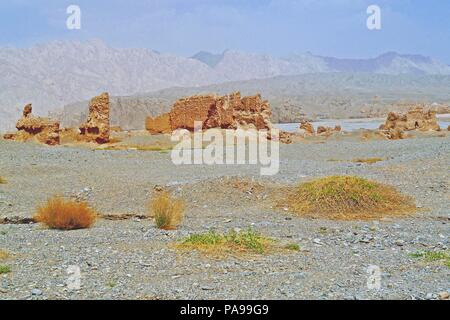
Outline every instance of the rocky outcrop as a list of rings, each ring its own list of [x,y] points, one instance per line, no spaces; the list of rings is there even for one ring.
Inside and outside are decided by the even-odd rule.
[[[165,113],[165,114],[152,118],[154,117],[147,117],[146,119],[145,128],[152,134],[165,134],[170,133],[172,132],[170,119],[170,115],[169,113]]]
[[[93,98],[90,103],[89,108],[89,113],[88,117],[87,122],[81,125],[79,129],[82,136],[84,136],[85,140],[95,142],[101,144],[109,142],[110,136],[110,114],[109,97],[108,93],[104,93],[99,96]]]
[[[240,93],[237,92],[226,96],[208,95],[194,96],[186,98],[180,99],[176,102],[169,113],[155,118],[150,117],[146,119],[146,129],[152,133],[165,133],[169,132],[169,124],[171,131],[178,129],[186,129],[190,131],[194,131],[194,122],[201,122],[202,129],[220,128],[224,129],[253,128],[260,130],[266,129],[271,131],[272,125],[270,120],[271,114],[270,104],[266,101],[263,101],[260,95],[251,96],[242,98]]]
[[[60,125],[58,121],[48,118],[36,117],[32,115],[32,106],[33,105],[29,104],[24,107],[23,114],[22,118],[17,122],[16,127],[18,131],[17,133],[11,133],[3,135],[4,139],[20,141],[25,141],[32,140],[49,145],[58,145],[60,142]]]
[[[405,113],[401,113],[391,112],[389,113],[385,124],[380,127],[381,130],[394,130],[409,131],[413,130],[428,131],[441,131],[436,115],[436,111],[426,110],[422,107],[416,107],[411,109]]]

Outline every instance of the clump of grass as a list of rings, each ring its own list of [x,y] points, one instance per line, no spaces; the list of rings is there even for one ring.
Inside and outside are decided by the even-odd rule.
[[[171,150],[173,148],[170,146],[152,145],[146,146],[140,145],[138,146],[134,146],[133,148],[140,151],[155,151],[166,152]]]
[[[128,150],[145,151],[160,152],[165,153],[169,152],[172,148],[172,146],[168,145],[162,146],[164,145],[108,145],[110,146],[100,147],[99,146],[98,150],[106,150],[111,151]]]
[[[379,162],[383,161],[385,159],[378,157],[375,157],[371,158],[357,158],[352,160],[352,162],[359,163],[373,164]]]
[[[375,157],[371,158],[357,158],[350,160],[345,160],[333,158],[326,160],[329,162],[351,162],[358,163],[373,164],[382,161],[384,161],[384,159],[379,157]]]
[[[117,281],[115,280],[109,280],[106,285],[107,285],[108,288],[111,289],[115,288],[117,285]]]
[[[0,176],[0,184],[6,184],[7,183],[6,179]]]
[[[284,248],[288,250],[295,251],[300,251],[300,246],[298,244],[294,243],[291,243],[284,246]]]
[[[410,255],[414,258],[422,258],[424,261],[429,262],[439,262],[444,263],[449,269],[450,267],[450,251],[428,251],[424,252],[417,252]]]
[[[173,198],[171,194],[166,191],[162,191],[164,192],[159,193],[151,200],[149,208],[149,216],[154,217],[157,228],[167,230],[175,230],[179,225],[184,218],[185,204],[182,200]]]
[[[0,274],[6,274],[11,272],[11,268],[8,266],[4,265],[0,265]]]
[[[179,249],[186,250],[196,250],[202,253],[210,255],[220,256],[228,254],[264,254],[271,250],[273,246],[274,240],[263,236],[256,232],[250,229],[238,232],[232,231],[225,234],[210,231],[206,233],[196,234],[191,235],[180,243],[175,246]]]
[[[320,218],[344,220],[380,219],[386,216],[403,216],[415,211],[416,207],[413,200],[409,197],[401,194],[392,187],[377,182],[354,176],[330,176],[301,184],[284,199],[281,204],[284,208],[287,202],[289,210],[301,216],[305,216],[315,218]]]
[[[88,204],[84,202],[78,202],[70,200],[66,200],[60,197],[54,197],[49,199],[46,204],[38,208],[34,218],[38,222],[42,223],[52,229],[67,230],[82,229],[91,227],[95,223],[97,216],[96,211],[88,206]]]

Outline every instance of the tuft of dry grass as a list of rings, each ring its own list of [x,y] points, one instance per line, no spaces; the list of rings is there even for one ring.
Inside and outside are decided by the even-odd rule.
[[[5,178],[4,180],[4,178],[0,176],[0,184],[6,184],[7,182]]]
[[[9,253],[6,250],[0,249],[0,261],[5,260],[9,257]]]
[[[371,158],[357,158],[352,160],[352,162],[359,163],[373,164],[379,162],[383,161],[385,159],[378,157],[375,157]]]
[[[84,202],[78,202],[71,200],[66,200],[60,197],[54,197],[49,199],[46,204],[38,208],[34,218],[38,222],[42,223],[52,229],[67,230],[82,229],[91,227],[95,223],[97,216],[96,211],[88,206],[88,204]]]
[[[183,200],[173,198],[171,194],[166,191],[157,194],[151,201],[149,205],[149,216],[154,218],[157,228],[167,230],[175,230],[179,225],[184,218],[185,204]]]
[[[350,160],[344,160],[332,158],[327,160],[329,162],[349,162],[360,163],[373,164],[384,160],[383,158],[375,157],[371,158],[358,158]]]
[[[182,250],[195,250],[207,255],[211,255],[217,257],[221,257],[225,255],[267,254],[273,247],[274,240],[263,236],[250,229],[238,232],[232,231],[225,234],[210,231],[206,233],[194,234],[185,239],[181,242],[175,245],[176,248]]]
[[[416,209],[414,202],[411,198],[400,193],[394,188],[377,182],[354,176],[330,176],[301,184],[286,197],[285,197],[280,205],[284,207],[288,206],[289,210],[300,216],[329,219],[344,220],[356,220],[379,219],[384,217],[403,216],[414,212]]]
[[[167,145],[109,145],[105,147],[99,147],[98,150],[116,151],[125,150],[147,151],[158,152],[167,152],[171,150],[173,146]]]

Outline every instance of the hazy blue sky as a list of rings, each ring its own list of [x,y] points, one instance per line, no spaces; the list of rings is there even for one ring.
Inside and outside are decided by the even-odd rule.
[[[296,52],[303,53],[309,51],[316,54],[343,57],[371,57],[387,51],[397,51],[403,53],[417,53],[435,57],[450,64],[450,1],[443,0],[254,0],[45,0],[0,0],[0,46],[26,46],[51,40],[78,39],[83,40],[95,38],[101,39],[113,46],[124,47],[141,47],[188,56],[202,50],[221,52],[226,49],[235,49],[251,52],[267,53],[281,56]],[[82,12],[82,30],[71,31],[66,28],[66,7],[71,4],[80,5]],[[370,31],[366,28],[367,8],[371,4],[378,4],[382,10],[382,31]]]

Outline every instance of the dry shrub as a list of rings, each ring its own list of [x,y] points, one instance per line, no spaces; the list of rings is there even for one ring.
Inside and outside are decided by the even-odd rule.
[[[6,260],[9,256],[9,254],[6,250],[0,249],[0,261]]]
[[[5,178],[4,180],[4,178],[0,176],[0,184],[6,184],[7,182]]]
[[[97,218],[97,214],[94,209],[90,208],[86,202],[78,202],[70,200],[66,200],[60,197],[54,197],[49,199],[46,204],[38,208],[34,218],[38,222],[45,224],[52,229],[69,230],[89,228],[93,225]]]
[[[413,200],[409,197],[401,194],[392,187],[376,182],[359,177],[351,176],[330,176],[301,184],[283,200],[283,207],[287,202],[289,210],[301,216],[317,218],[344,220],[379,219],[388,216],[403,216],[415,211],[416,207]]]
[[[99,147],[98,150],[118,151],[125,150],[147,151],[153,151],[166,152],[171,150],[173,146],[167,145],[127,145],[121,144],[123,145],[110,145],[103,147]]]
[[[350,160],[345,160],[333,158],[326,160],[329,162],[351,162],[358,163],[373,164],[382,161],[384,161],[384,159],[379,157],[375,157],[371,158],[358,158]]]
[[[352,162],[359,163],[373,164],[379,162],[383,161],[385,159],[378,157],[375,157],[371,158],[361,158],[353,159]]]
[[[184,216],[185,206],[184,201],[178,199],[174,199],[169,192],[163,191],[155,196],[150,203],[150,216],[154,217],[156,225],[159,229],[170,230],[175,230],[181,222]]]

